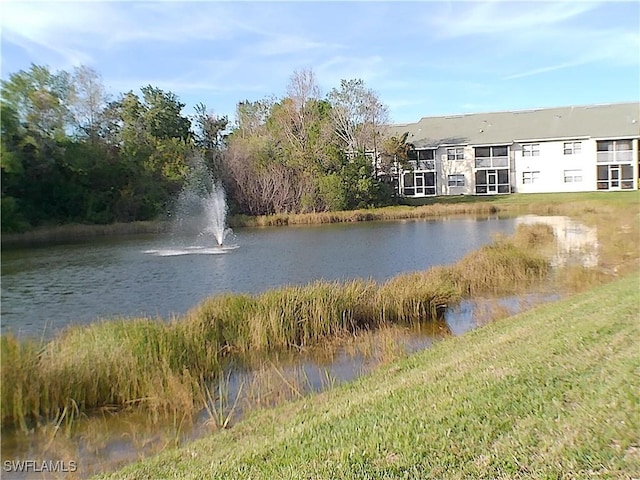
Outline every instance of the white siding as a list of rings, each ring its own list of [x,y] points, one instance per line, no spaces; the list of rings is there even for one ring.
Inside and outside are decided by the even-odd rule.
[[[589,139],[568,139],[566,140],[526,142],[516,143],[512,146],[514,153],[515,177],[512,182],[516,192],[529,193],[596,191],[596,141]],[[564,147],[567,142],[580,142],[580,153],[565,154]],[[538,145],[539,156],[524,156],[523,151],[531,144]],[[574,180],[580,176],[582,180],[565,182],[565,173]],[[532,184],[527,182],[533,180]]]

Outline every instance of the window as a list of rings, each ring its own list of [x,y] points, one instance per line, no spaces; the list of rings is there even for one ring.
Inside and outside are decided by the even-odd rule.
[[[405,172],[403,178],[403,194],[406,196],[417,196],[436,195],[436,189],[435,172],[414,172]]]
[[[482,147],[475,147],[475,164],[476,168],[481,168],[504,167],[508,166],[509,162],[508,146],[484,146]]]
[[[464,160],[464,148],[460,147],[455,147],[457,148],[447,148],[447,160],[452,161]]]
[[[608,140],[604,141],[597,141],[597,163],[618,162],[631,162],[633,158],[632,144],[631,140]]]
[[[613,164],[609,165],[597,165],[597,190],[606,190],[629,189],[633,189],[634,184],[633,175],[633,166],[626,164]]]
[[[432,148],[427,150],[419,150],[417,151],[418,159],[421,160],[434,160],[435,158],[435,152]]]
[[[476,185],[475,190],[476,194],[493,194],[510,193],[509,169],[484,169],[475,171],[475,181]]]
[[[465,178],[463,174],[456,174],[452,175],[448,175],[448,186],[453,187],[463,187],[465,184]]]
[[[504,157],[508,156],[508,147],[506,146],[494,146],[496,147],[491,147],[492,151],[492,156],[495,157]]]
[[[529,184],[536,183],[540,178],[540,172],[538,171],[531,171],[527,172],[523,172],[523,176],[522,181],[523,184]]]
[[[582,170],[564,170],[564,182],[567,183],[575,183],[582,182]]]
[[[407,157],[413,168],[419,170],[435,170],[435,149],[428,149],[416,150],[412,149],[407,152]]]
[[[431,149],[426,150],[417,150],[417,169],[422,170],[435,170],[435,150]]]
[[[598,141],[597,144],[597,150],[598,152],[602,152],[613,151],[614,142],[612,141]]]
[[[538,144],[523,144],[522,147],[522,155],[526,157],[527,156],[539,156],[540,152],[539,149],[540,145]]]
[[[581,152],[581,142],[565,142],[564,145],[563,149],[564,151],[564,155],[573,155],[580,154]]]
[[[412,196],[415,194],[414,183],[414,176],[413,172],[405,172],[403,178],[403,186],[404,186],[403,190],[403,194],[407,196]]]
[[[614,147],[615,151],[631,151],[632,149],[630,140],[616,140],[618,141],[614,141]]]
[[[489,147],[476,147],[475,150],[475,157],[478,158],[486,158],[491,157],[491,148]]]

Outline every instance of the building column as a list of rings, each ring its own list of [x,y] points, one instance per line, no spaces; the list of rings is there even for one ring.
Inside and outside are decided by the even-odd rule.
[[[637,138],[632,140],[632,163],[634,174],[633,182],[633,186],[634,190],[638,190],[638,182],[640,174],[639,153],[639,141]]]

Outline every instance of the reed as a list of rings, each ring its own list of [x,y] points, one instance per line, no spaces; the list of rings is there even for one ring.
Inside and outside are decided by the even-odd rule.
[[[221,371],[222,362],[234,357],[264,354],[322,344],[332,339],[388,325],[417,323],[437,318],[445,307],[464,296],[485,293],[509,292],[526,287],[545,277],[549,268],[546,260],[531,250],[524,250],[508,239],[499,239],[494,243],[466,256],[456,264],[399,276],[381,284],[368,280],[337,282],[318,281],[304,286],[287,286],[256,295],[221,295],[209,298],[182,316],[167,322],[150,318],[124,319],[70,327],[46,343],[2,336],[2,424],[27,430],[58,417],[66,410],[87,414],[97,408],[136,408],[147,412],[153,421],[169,416],[179,419],[192,414],[201,403],[203,387]]]
[[[536,223],[531,225],[519,225],[516,230],[511,240],[513,244],[524,249],[533,249],[545,247],[555,243],[555,237],[553,229],[550,225],[541,223]]]
[[[365,209],[345,211],[318,212],[306,213],[284,213],[251,217],[242,215],[230,217],[229,223],[232,228],[243,227],[262,227],[340,223],[348,223],[370,221],[435,218],[454,215],[480,215],[495,214],[508,208],[501,209],[489,203],[478,202],[473,204],[469,203],[461,204],[442,204],[424,205],[415,207],[407,206],[386,207],[374,209]]]
[[[99,323],[90,326],[69,328],[49,342],[35,350],[29,341],[19,341],[11,337],[3,337],[2,348],[3,424],[11,419],[26,431],[28,418],[31,427],[57,417],[63,410],[85,412],[100,407],[140,405],[155,417],[178,414],[193,402],[196,383],[194,374],[203,366],[187,362],[184,345],[174,328],[162,322],[146,319],[134,319]]]
[[[95,238],[128,235],[166,233],[169,229],[170,223],[166,221],[137,221],[139,222],[117,223],[103,225],[87,224],[71,224],[39,227],[24,233],[2,233],[1,242],[3,247],[19,246],[79,241]]]
[[[399,275],[386,282],[379,288],[375,302],[380,316],[383,323],[411,323],[423,321],[432,318],[437,318],[447,305],[456,301],[460,298],[460,293],[453,281],[450,267],[436,267],[424,272],[418,272]]]
[[[523,291],[535,283],[545,278],[550,269],[549,263],[545,258],[530,250],[525,250],[506,240],[499,240],[494,243],[483,247],[465,256],[445,274],[450,277],[457,291],[463,296],[473,296],[483,294],[504,294],[517,293]]]
[[[406,204],[381,208],[344,211],[297,213],[280,213],[271,215],[255,216],[237,215],[231,216],[228,220],[231,227],[257,227],[318,224],[369,221],[438,218],[456,215],[513,215],[525,213],[548,215],[558,215],[583,216],[590,213],[595,213],[605,216],[619,214],[621,209],[633,209],[638,212],[638,192],[590,192],[539,194],[517,194],[489,197],[465,196],[428,198],[422,199],[405,199]]]

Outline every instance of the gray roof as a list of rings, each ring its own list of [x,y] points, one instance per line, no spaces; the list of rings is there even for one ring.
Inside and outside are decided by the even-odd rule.
[[[603,138],[640,138],[640,102],[599,105],[574,106],[516,111],[468,114],[433,117],[424,117],[416,123],[390,125],[390,129],[395,134],[410,133],[406,141],[418,148],[436,147],[446,145],[491,145],[510,144],[514,142],[559,139]]]

